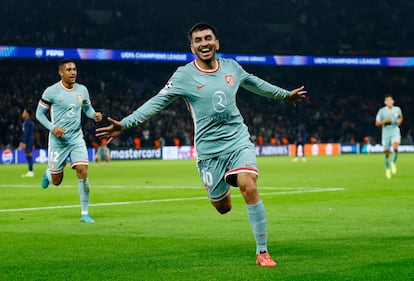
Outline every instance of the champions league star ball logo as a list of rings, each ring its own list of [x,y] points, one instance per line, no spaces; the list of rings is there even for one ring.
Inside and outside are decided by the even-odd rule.
[[[13,161],[13,154],[11,150],[9,149],[7,149],[3,151],[2,156],[2,162],[5,164],[11,164]]]
[[[163,89],[161,89],[160,93],[163,94],[167,94],[168,91],[167,90],[171,88],[173,86],[173,82],[171,80],[167,82]]]
[[[172,81],[168,81],[164,87],[164,89],[170,89],[172,87],[173,83]]]

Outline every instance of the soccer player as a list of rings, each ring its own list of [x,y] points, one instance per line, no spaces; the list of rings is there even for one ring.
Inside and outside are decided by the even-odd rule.
[[[101,141],[101,145],[99,146],[95,155],[95,159],[96,161],[99,166],[102,160],[107,161],[107,165],[110,165],[110,159],[111,161],[110,154],[110,150],[107,146],[107,142],[106,139],[102,139]]]
[[[96,112],[91,104],[88,90],[85,86],[76,82],[77,74],[77,70],[75,62],[70,59],[63,59],[58,66],[58,72],[61,79],[60,81],[48,87],[43,93],[37,107],[36,117],[43,126],[49,130],[48,157],[48,167],[41,181],[42,188],[48,188],[50,181],[56,186],[60,185],[63,179],[63,174],[66,163],[66,159],[70,157],[72,164],[72,168],[75,169],[78,179],[78,189],[81,205],[81,222],[92,223],[94,222],[88,211],[89,207],[89,199],[90,189],[87,171],[88,163],[88,154],[81,127],[81,112],[83,111],[87,117],[93,119],[97,122],[102,121],[102,113]],[[46,113],[50,111],[51,121],[47,118]]]
[[[35,128],[33,117],[32,119],[33,113],[33,111],[29,108],[25,108],[23,111],[22,116],[23,120],[24,120],[22,128],[22,136],[21,141],[19,145],[19,148],[25,150],[26,157],[28,165],[28,171],[27,173],[22,175],[22,177],[34,177],[33,166],[33,157],[32,152],[34,144],[34,126]]]
[[[382,144],[384,147],[385,163],[386,169],[385,174],[387,179],[391,179],[392,174],[396,174],[397,170],[396,164],[398,156],[398,149],[401,139],[400,129],[399,127],[403,121],[403,117],[402,112],[400,107],[394,105],[394,100],[392,95],[386,95],[384,101],[385,106],[379,109],[376,118],[375,125],[382,128]],[[390,150],[391,146],[393,148],[392,155],[392,159],[390,164]]]
[[[257,185],[258,170],[254,147],[250,140],[250,135],[236,104],[236,96],[239,86],[249,90],[254,93],[272,99],[285,100],[295,104],[303,99],[306,93],[303,86],[289,92],[246,72],[236,61],[229,59],[217,58],[216,53],[220,46],[215,27],[205,23],[198,23],[193,26],[187,34],[190,41],[190,50],[196,56],[195,60],[177,69],[163,89],[135,111],[120,121],[109,118],[110,126],[96,129],[96,136],[101,137],[109,137],[108,142],[117,137],[125,130],[143,122],[178,98],[183,98],[186,102],[193,119],[195,130],[195,142],[198,170],[212,204],[221,215],[230,211],[232,206],[231,199],[230,186],[238,187],[247,205],[248,218],[256,241],[256,263],[262,266],[273,266],[277,265],[269,255],[267,247],[267,228],[265,208],[258,192]]]
[[[301,148],[301,150],[302,162],[306,162],[305,153],[306,133],[306,132],[305,128],[303,124],[301,124],[296,128],[294,129],[294,133],[296,150],[295,159],[294,157],[293,161],[295,164],[298,160],[299,154],[299,148]]]

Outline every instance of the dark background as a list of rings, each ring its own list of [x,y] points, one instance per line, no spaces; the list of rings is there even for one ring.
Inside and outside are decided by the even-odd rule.
[[[186,32],[195,22],[206,21],[217,26],[222,53],[295,55],[414,56],[412,1],[331,1],[327,0],[253,1],[153,1],[55,1],[40,0],[36,1],[0,1],[0,45],[59,47],[74,47],[178,51],[189,52]],[[280,102],[272,102],[240,90],[238,102],[253,139],[262,134],[267,144],[272,136],[280,140],[285,137],[293,142],[293,130],[300,124],[304,124],[308,133],[320,142],[362,142],[368,138],[373,143],[379,142],[380,130],[374,126],[375,114],[383,104],[384,95],[392,94],[403,111],[404,122],[401,128],[404,143],[412,143],[413,89],[413,70],[409,68],[363,67],[300,67],[254,66],[243,66],[248,71],[286,89],[305,85],[309,92],[309,100],[295,108]],[[169,63],[78,61],[78,81],[88,86],[95,109],[115,118],[122,118],[160,90],[179,64]],[[0,63],[0,148],[18,146],[21,134],[21,113],[24,107],[35,108],[44,89],[59,80],[56,60],[36,60],[2,59]],[[179,138],[182,144],[192,143],[193,128],[191,119],[182,101],[178,101],[138,128],[126,132],[113,146],[132,146],[134,137],[141,138],[144,146],[152,146],[155,139],[160,139],[166,144],[172,144],[174,138]],[[95,123],[85,119],[84,132],[88,145],[97,140],[94,136]],[[37,123],[36,147],[47,147],[47,132]]]

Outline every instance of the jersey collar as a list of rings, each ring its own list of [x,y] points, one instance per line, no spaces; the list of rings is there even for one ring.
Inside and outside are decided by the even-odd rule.
[[[193,63],[196,69],[201,72],[208,74],[216,73],[220,68],[220,62],[217,58],[216,62],[217,60],[217,67],[215,69],[211,70],[207,70],[203,69],[198,65],[196,60],[193,61]]]

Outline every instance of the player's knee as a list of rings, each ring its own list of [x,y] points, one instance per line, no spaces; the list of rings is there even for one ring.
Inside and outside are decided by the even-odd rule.
[[[221,214],[225,214],[231,211],[231,206],[218,206],[220,207],[216,207],[216,210]]]
[[[230,201],[227,199],[217,202],[211,202],[212,204],[220,214],[225,214],[229,212],[231,210],[232,206],[231,201]]]
[[[75,167],[78,178],[82,179],[87,177],[87,169],[85,165],[79,165]]]
[[[58,186],[60,185],[63,179],[63,177],[59,176],[55,177],[52,177],[52,181],[53,185]]]

